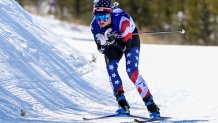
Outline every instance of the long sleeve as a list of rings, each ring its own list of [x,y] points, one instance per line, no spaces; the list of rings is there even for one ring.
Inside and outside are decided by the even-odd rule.
[[[98,27],[99,29],[99,27],[96,21],[93,19],[93,20],[90,26],[91,26],[91,31],[93,35],[95,43],[96,43],[97,48],[99,52],[104,53],[105,52],[105,48],[101,46],[99,39],[95,36],[99,33],[100,33]]]
[[[133,28],[132,27],[134,26],[131,26],[131,22],[128,18],[124,17],[121,19],[121,24],[120,28],[121,26],[120,30],[122,38],[122,41],[126,47],[126,51],[127,51],[131,48],[132,42],[132,36]],[[135,26],[134,27],[135,29]]]

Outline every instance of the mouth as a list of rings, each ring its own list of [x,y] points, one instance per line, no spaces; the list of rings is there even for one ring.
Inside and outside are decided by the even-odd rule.
[[[101,25],[102,25],[106,24],[103,22],[98,23]]]

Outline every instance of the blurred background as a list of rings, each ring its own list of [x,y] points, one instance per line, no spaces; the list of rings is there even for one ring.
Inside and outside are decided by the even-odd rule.
[[[218,46],[218,6],[218,0],[115,0],[111,1],[119,3],[119,7],[127,11],[133,18],[136,24],[140,31],[165,31],[185,29],[187,34],[183,35],[177,33],[173,34],[147,35],[141,35],[142,41],[149,44],[166,44],[193,45],[214,46]],[[15,0],[28,11],[33,14],[44,16],[48,16],[52,17],[72,23],[81,24],[89,26],[90,23],[93,17],[92,14],[93,0]]]

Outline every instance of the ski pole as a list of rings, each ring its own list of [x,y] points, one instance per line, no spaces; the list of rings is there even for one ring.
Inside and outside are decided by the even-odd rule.
[[[167,31],[158,31],[148,32],[144,32],[132,33],[132,35],[136,35],[147,34],[163,34],[176,33],[185,34],[185,30],[183,29],[179,30]],[[117,38],[121,38],[121,35],[119,34],[115,34],[113,35]]]
[[[173,33],[178,33],[185,34],[185,30],[183,29],[179,30],[167,31],[160,31],[148,32],[144,32],[132,33],[132,35],[136,35],[145,34],[160,34]]]

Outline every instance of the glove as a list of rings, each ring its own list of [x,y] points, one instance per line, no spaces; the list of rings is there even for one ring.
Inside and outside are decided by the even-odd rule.
[[[105,36],[102,34],[97,34],[96,36],[98,41],[101,46],[106,46],[107,45],[107,41]]]
[[[126,50],[126,46],[122,46],[122,45],[117,43],[115,40],[115,36],[113,32],[112,33],[112,28],[108,28],[105,32],[104,35],[107,41],[108,46],[109,45],[113,45],[114,46],[123,52],[127,51]]]
[[[100,33],[96,35],[96,38],[98,39],[96,39],[99,45],[100,43],[101,47],[106,47],[110,45],[114,45],[115,46],[116,45],[115,38],[112,33],[112,28],[108,28],[105,32],[104,34],[100,34]]]

